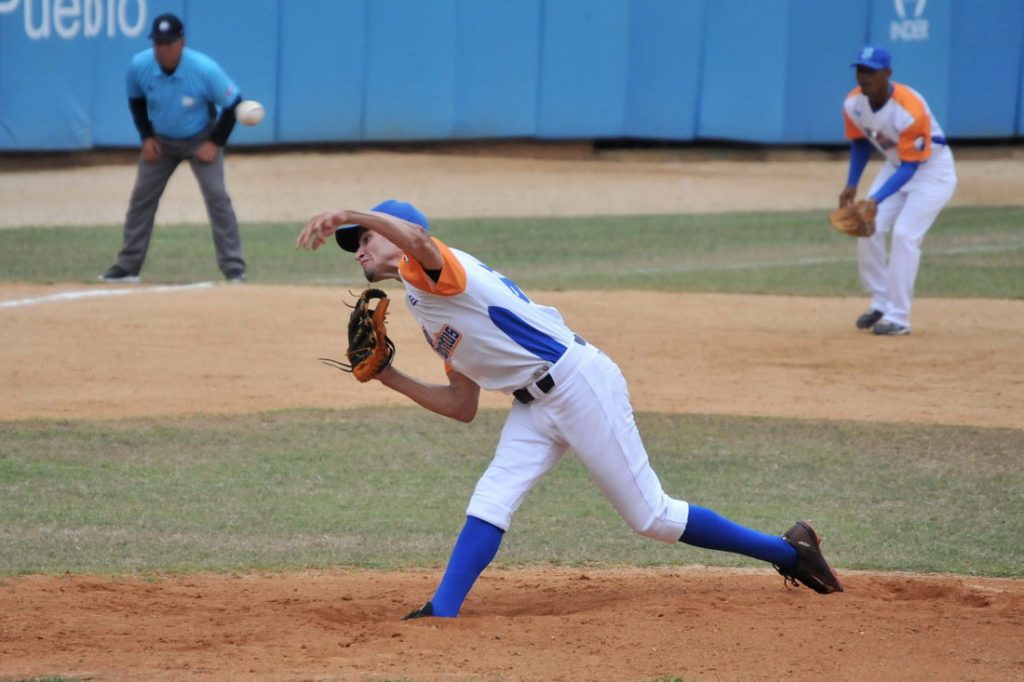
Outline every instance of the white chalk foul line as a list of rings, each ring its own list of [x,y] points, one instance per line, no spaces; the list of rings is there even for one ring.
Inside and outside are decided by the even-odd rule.
[[[150,287],[114,288],[93,289],[65,292],[43,296],[5,301],[0,301],[0,308],[10,308],[55,302],[94,298],[112,297],[148,293],[164,293],[207,288],[214,286],[214,282],[200,282],[183,285],[174,285]]]

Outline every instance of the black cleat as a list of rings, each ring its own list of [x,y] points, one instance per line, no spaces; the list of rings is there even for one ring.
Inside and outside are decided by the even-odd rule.
[[[870,309],[856,319],[856,327],[861,330],[871,329],[883,318],[884,312],[874,309]]]
[[[427,617],[433,617],[433,608],[432,603],[428,601],[421,607],[413,611],[401,619],[404,621]]]
[[[826,594],[844,591],[838,576],[825,560],[820,548],[821,539],[808,521],[799,521],[781,537],[797,551],[797,564],[791,571],[775,565],[776,570],[784,577],[784,584],[796,587],[802,584],[819,593]]]

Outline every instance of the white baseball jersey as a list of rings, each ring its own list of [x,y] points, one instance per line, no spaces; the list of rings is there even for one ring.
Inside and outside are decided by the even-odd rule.
[[[492,462],[479,481],[466,512],[505,531],[528,491],[555,465],[570,446],[574,449],[598,486],[634,531],[670,543],[678,542],[685,529],[689,511],[688,503],[666,496],[650,463],[634,419],[625,378],[613,361],[590,344],[582,341],[567,327],[557,309],[533,304],[514,282],[467,253],[451,249],[435,238],[444,260],[439,280],[435,283],[415,260],[404,258],[398,269],[407,292],[407,306],[420,324],[428,342],[447,364],[484,388],[511,393],[549,375],[553,386],[545,392],[532,391],[530,404],[514,401]]]
[[[469,254],[448,247],[434,237],[445,261],[438,282],[433,282],[418,262],[405,257],[400,266],[400,274],[407,291],[406,302],[432,348],[448,365],[486,389],[509,393],[541,378],[563,355],[574,342],[574,335],[556,309],[531,302],[515,283]]]
[[[867,98],[857,86],[847,96],[843,105],[846,138],[851,140],[866,138],[893,164],[898,166],[901,161],[922,162],[932,157],[934,144],[940,140],[945,150],[943,131],[933,116],[925,99],[913,89],[900,83],[892,83],[893,89],[888,102],[879,111],[873,111]]]

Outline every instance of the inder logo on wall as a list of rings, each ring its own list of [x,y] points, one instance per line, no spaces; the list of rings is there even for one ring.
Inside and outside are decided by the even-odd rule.
[[[928,0],[893,0],[895,11],[898,18],[890,22],[890,41],[922,41],[929,39],[929,20],[923,16]]]

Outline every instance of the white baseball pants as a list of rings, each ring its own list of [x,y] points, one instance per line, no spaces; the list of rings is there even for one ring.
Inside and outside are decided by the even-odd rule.
[[[687,524],[688,503],[667,496],[652,468],[635,422],[625,379],[615,363],[592,345],[582,346],[571,344],[570,351],[550,371],[556,383],[551,392],[526,405],[515,401],[501,434],[494,458],[478,483],[468,506],[467,513],[505,530],[530,489],[555,466],[569,447],[573,448],[597,485],[632,529],[645,536],[671,543],[678,542]]]
[[[872,296],[870,308],[884,312],[883,320],[909,327],[914,288],[921,257],[921,245],[926,234],[945,205],[953,196],[957,183],[952,154],[948,147],[943,146],[928,160],[920,165],[912,178],[899,191],[887,198],[878,205],[875,234],[869,238],[858,239],[858,267],[860,279],[865,292]],[[897,169],[892,163],[885,163],[870,187],[869,195],[879,189]],[[891,233],[891,248],[887,258],[886,243]]]

